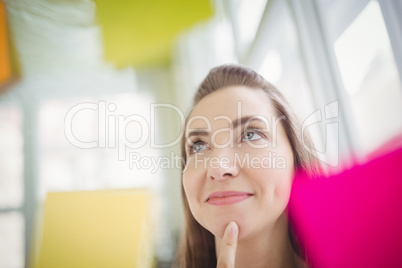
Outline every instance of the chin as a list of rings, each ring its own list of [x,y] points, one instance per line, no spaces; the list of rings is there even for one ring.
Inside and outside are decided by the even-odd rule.
[[[230,221],[234,221],[238,226],[239,230],[239,235],[238,239],[240,240],[247,236],[251,234],[252,228],[255,226],[250,226],[250,224],[242,217],[237,216],[221,215],[221,216],[214,219],[203,224],[202,225],[216,237],[222,239],[226,228]]]

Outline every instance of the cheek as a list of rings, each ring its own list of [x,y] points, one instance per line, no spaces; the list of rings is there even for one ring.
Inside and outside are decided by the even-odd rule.
[[[190,169],[184,172],[182,181],[184,190],[185,193],[189,204],[190,209],[194,217],[197,218],[200,212],[200,202],[202,194],[202,181],[200,178],[200,174],[197,174],[200,172],[194,172],[196,171]]]
[[[205,183],[206,173],[206,164],[204,160],[205,155],[201,153],[201,156],[196,156],[192,157],[187,160],[187,164],[182,176],[183,180],[182,183],[188,199],[192,199],[197,198],[200,200]]]
[[[264,165],[256,169],[250,169],[249,171],[252,178],[257,178],[256,182],[258,183],[261,190],[261,195],[264,200],[265,206],[274,206],[280,213],[284,210],[288,203],[293,180],[294,172],[293,155],[291,150],[280,150],[276,149],[270,151],[271,154],[264,153],[265,156],[272,155],[264,162]]]
[[[256,176],[259,176],[258,184],[260,185],[259,189],[261,189],[260,195],[261,201],[261,208],[265,211],[270,211],[270,219],[275,219],[279,217],[285,210],[287,206],[289,201],[291,188],[292,184],[292,177],[291,172],[280,170],[261,170],[260,174],[256,174]]]
[[[187,171],[188,172],[183,173],[182,182],[185,193],[189,203],[193,201],[192,200],[196,195],[195,189],[196,189],[195,182],[196,181],[191,179],[192,176],[190,175],[192,174]]]
[[[292,175],[288,173],[286,174],[284,174],[284,178],[280,180],[277,184],[275,188],[275,196],[277,196],[277,198],[281,200],[281,203],[285,206],[287,206],[288,201],[289,201],[292,184]]]

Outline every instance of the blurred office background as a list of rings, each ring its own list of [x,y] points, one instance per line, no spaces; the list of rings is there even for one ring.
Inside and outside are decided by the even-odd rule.
[[[213,0],[192,1],[24,0],[1,0],[0,7],[0,268],[35,267],[41,254],[44,212],[47,193],[137,189],[145,189],[153,195],[152,216],[152,233],[146,240],[152,250],[150,266],[168,267],[173,258],[183,223],[180,186],[180,166],[174,164],[174,157],[180,153],[179,145],[173,142],[181,133],[179,110],[186,114],[197,86],[212,67],[226,63],[239,63],[255,69],[284,93],[303,120],[310,118],[312,122],[309,128],[328,168],[345,169],[350,162],[362,162],[402,133],[402,2],[398,0]],[[152,169],[148,161],[159,158],[172,160],[163,167]],[[144,167],[130,166],[131,156],[142,157]],[[72,144],[68,138],[69,128],[82,145]],[[133,144],[148,139],[138,148],[126,148],[125,144]],[[67,114],[78,107],[82,107],[69,122]],[[151,104],[172,104],[153,110]],[[156,145],[172,143],[166,149]]]

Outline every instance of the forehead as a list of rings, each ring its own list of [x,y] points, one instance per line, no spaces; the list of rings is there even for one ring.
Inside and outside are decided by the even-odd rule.
[[[203,121],[204,120],[192,120],[198,118],[204,118],[209,120],[213,124],[214,121],[221,116],[230,118],[230,120],[235,120],[241,117],[248,116],[254,116],[263,117],[270,122],[271,117],[275,115],[273,106],[267,94],[261,89],[256,89],[240,86],[236,86],[234,87],[228,87],[212,93],[203,98],[194,108],[189,117],[189,122],[191,121],[191,127],[205,127]]]

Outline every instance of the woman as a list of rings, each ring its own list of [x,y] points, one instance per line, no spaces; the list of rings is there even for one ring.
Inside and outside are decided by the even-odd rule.
[[[196,92],[193,108],[187,119],[185,133],[182,145],[182,154],[185,161],[182,177],[182,189],[186,221],[185,234],[178,253],[176,266],[183,267],[307,267],[290,231],[286,211],[293,177],[296,169],[312,174],[318,173],[316,158],[306,151],[301,141],[301,125],[281,93],[259,75],[250,69],[235,65],[226,65],[212,69]],[[312,147],[310,139],[305,136],[304,141],[308,147]]]

